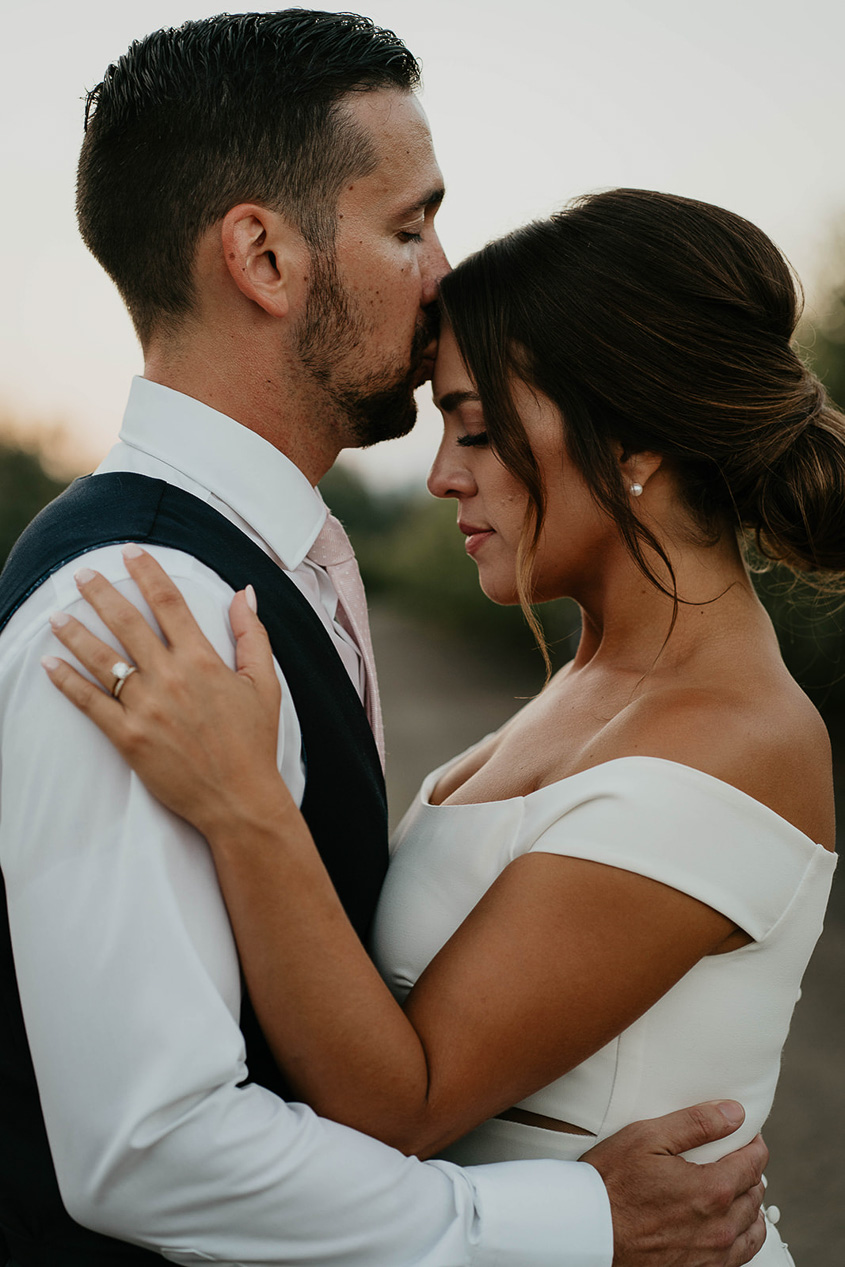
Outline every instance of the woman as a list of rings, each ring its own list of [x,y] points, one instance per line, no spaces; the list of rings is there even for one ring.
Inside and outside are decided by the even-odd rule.
[[[445,432],[428,484],[435,496],[452,497],[484,590],[494,602],[528,605],[568,594],[580,604],[584,624],[576,658],[498,732],[429,777],[399,831],[373,934],[373,953],[392,995],[351,931],[274,762],[279,699],[270,656],[245,592],[231,605],[240,674],[217,663],[149,555],[131,547],[126,564],[158,615],[166,646],[100,577],[79,586],[141,669],[116,703],[62,664],[47,667],[55,683],[111,737],[155,793],[204,833],[213,852],[256,1010],[275,1055],[299,1093],[320,1111],[412,1152],[474,1162],[527,1155],[575,1157],[628,1121],[727,1093],[745,1103],[743,1142],[759,1130],[772,1102],[781,1048],[804,968],[819,931],[834,864],[830,751],[822,721],[784,668],[770,622],[755,595],[738,544],[738,529],[755,534],[762,552],[827,583],[845,570],[845,423],[790,347],[798,310],[788,266],[762,233],[727,211],[667,195],[621,189],[581,200],[559,215],[496,242],[460,266],[442,285],[445,324],[433,384]],[[114,651],[69,620],[56,635],[108,687]],[[791,1261],[772,1227],[759,1264]]]

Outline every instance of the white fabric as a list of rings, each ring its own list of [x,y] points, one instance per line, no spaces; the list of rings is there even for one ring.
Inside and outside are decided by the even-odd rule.
[[[325,568],[338,596],[337,620],[354,638],[360,654],[364,678],[364,700],[367,714],[375,739],[382,767],[385,762],[384,730],[365,590],[352,544],[342,524],[334,515],[329,514],[308,555],[311,561]]]
[[[374,959],[400,1000],[496,878],[515,857],[538,851],[588,859],[651,877],[713,906],[755,938],[741,950],[705,958],[631,1027],[576,1068],[520,1103],[520,1108],[581,1127],[602,1140],[633,1120],[656,1116],[704,1100],[737,1098],[748,1114],[739,1133],[688,1154],[695,1161],[713,1160],[756,1136],[770,1111],[784,1042],[806,964],[820,932],[836,858],[762,804],[726,783],[683,765],[648,757],[629,757],[605,763],[519,798],[480,804],[432,805],[429,796],[446,766],[430,774],[392,841],[393,857],[373,928]],[[447,1150],[444,1156],[465,1164],[541,1156],[577,1159],[595,1139],[493,1118]],[[765,1247],[753,1261],[761,1267],[790,1262],[772,1228]]]
[[[609,1267],[612,1239],[606,1193],[593,1167],[546,1161],[464,1172],[446,1163],[419,1163],[254,1086],[238,1087],[246,1072],[239,1024],[240,978],[233,940],[207,847],[196,833],[153,801],[95,728],[57,693],[38,664],[42,654],[62,653],[46,622],[50,611],[63,608],[105,633],[79,598],[71,576],[77,562],[53,576],[19,609],[0,639],[1,779],[0,852],[23,1008],[60,1188],[70,1213],[86,1226],[156,1249],[172,1262],[357,1267],[526,1267]],[[128,470],[163,478],[209,501],[287,568],[342,648],[352,644],[331,620],[337,601],[325,574],[304,559],[326,516],[323,503],[298,470],[262,439],[196,401],[136,379],[120,440],[100,471]],[[210,570],[178,552],[155,549],[218,651],[231,663],[234,653],[227,612],[232,593]],[[298,723],[284,691],[279,742],[279,767],[297,798],[303,791]],[[93,552],[85,559],[142,605],[115,546]],[[348,664],[359,675],[355,651]]]

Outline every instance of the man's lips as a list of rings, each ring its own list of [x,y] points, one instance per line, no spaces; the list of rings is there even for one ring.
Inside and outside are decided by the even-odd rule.
[[[417,387],[428,381],[432,378],[437,352],[438,343],[436,339],[432,339],[423,351],[414,377],[414,383]]]
[[[414,375],[414,386],[418,387],[432,379],[435,362],[435,355],[430,356],[426,355],[421,361]]]
[[[487,528],[478,527],[466,524],[459,523],[459,529],[466,536],[465,547],[466,551],[469,555],[473,555],[484,543],[488,539],[494,534],[494,530]]]

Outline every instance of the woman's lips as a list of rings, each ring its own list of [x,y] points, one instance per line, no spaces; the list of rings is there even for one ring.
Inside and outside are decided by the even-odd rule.
[[[487,539],[494,535],[494,530],[490,529],[484,529],[466,526],[462,526],[461,530],[466,536],[465,546],[466,552],[470,555],[474,555],[481,547]]]

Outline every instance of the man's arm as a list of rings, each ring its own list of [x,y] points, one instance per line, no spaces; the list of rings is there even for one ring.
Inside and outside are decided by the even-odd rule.
[[[38,590],[4,636],[0,684],[4,707],[1,850],[23,1009],[60,1188],[71,1215],[96,1230],[158,1250],[172,1261],[394,1267],[413,1262],[427,1267],[584,1265],[608,1267],[611,1238],[607,1201],[599,1176],[588,1166],[540,1161],[464,1172],[444,1164],[422,1164],[243,1082],[246,1073],[239,1027],[240,981],[233,940],[205,841],[150,798],[104,738],[56,692],[39,667],[40,656],[57,650],[46,617],[57,606],[83,615],[68,569]],[[192,561],[163,551],[203,629],[221,654],[231,659],[227,588]],[[133,593],[117,549],[85,559]]]

